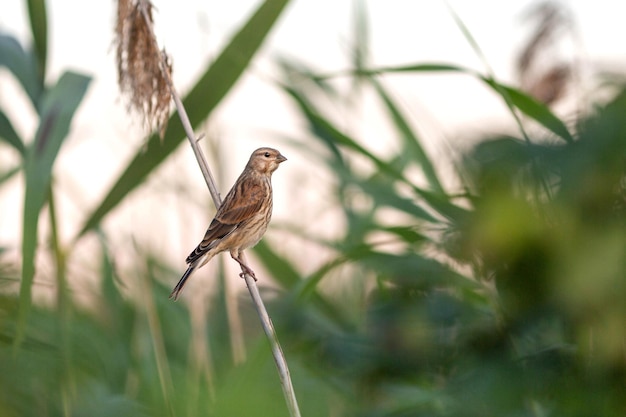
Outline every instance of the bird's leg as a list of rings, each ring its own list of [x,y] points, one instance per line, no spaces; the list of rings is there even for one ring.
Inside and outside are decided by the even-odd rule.
[[[258,280],[257,279],[253,270],[244,263],[239,257],[240,255],[239,256],[234,253],[231,252],[231,257],[240,264],[240,265],[244,272],[240,273],[239,276],[244,279],[244,275],[247,274],[251,276],[256,282]]]

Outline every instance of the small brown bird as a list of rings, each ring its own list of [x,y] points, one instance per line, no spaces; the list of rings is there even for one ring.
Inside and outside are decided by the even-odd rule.
[[[245,272],[256,279],[254,273],[240,258],[242,251],[257,244],[265,233],[271,217],[273,204],[271,180],[272,173],[278,168],[279,164],[287,160],[279,151],[271,148],[264,147],[258,149],[253,152],[244,170],[224,199],[209,227],[203,239],[193,252],[185,259],[189,267],[171,293],[170,298],[177,299],[187,280],[196,269],[201,267],[219,253],[229,251],[232,258],[237,261]]]

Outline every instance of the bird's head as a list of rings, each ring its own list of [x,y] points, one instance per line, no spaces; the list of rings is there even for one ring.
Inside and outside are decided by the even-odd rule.
[[[280,152],[272,148],[264,147],[258,149],[253,152],[247,165],[247,168],[251,169],[261,174],[270,175],[278,168],[279,164],[287,160]]]

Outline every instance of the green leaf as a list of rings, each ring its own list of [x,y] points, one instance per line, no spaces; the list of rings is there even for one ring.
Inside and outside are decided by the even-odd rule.
[[[62,75],[57,84],[44,94],[40,114],[40,124],[37,131],[34,143],[28,151],[25,168],[26,186],[24,208],[22,252],[22,272],[20,292],[20,313],[18,331],[15,341],[15,347],[20,345],[25,329],[26,320],[31,303],[31,293],[33,280],[35,272],[35,256],[37,245],[37,235],[39,214],[48,196],[49,186],[51,180],[53,165],[59,150],[68,133],[73,116],[87,89],[91,78],[75,73],[67,72]]]
[[[333,164],[340,166],[344,166],[343,158],[338,147],[336,141],[332,138],[335,136],[334,129],[327,127],[328,123],[321,118],[313,109],[313,105],[307,100],[301,92],[287,85],[282,85],[282,87],[296,102],[300,107],[303,112],[308,118],[311,126],[311,130],[321,139],[323,140],[323,144],[331,151],[333,158]]]
[[[0,139],[5,140],[8,144],[12,146],[24,157],[25,152],[25,148],[24,144],[22,140],[14,129],[12,124],[4,112],[0,109]]]
[[[293,264],[273,251],[269,245],[263,239],[254,247],[253,252],[259,259],[277,282],[285,288],[290,288],[297,284],[300,280],[300,275]]]
[[[444,190],[439,180],[434,167],[430,159],[421,145],[419,139],[402,113],[391,97],[384,88],[380,82],[372,78],[371,80],[379,94],[385,104],[388,111],[404,144],[404,150],[409,153],[421,167],[424,174],[429,183],[430,187],[433,191],[439,192],[445,194]]]
[[[193,128],[206,119],[225,96],[242,74],[289,0],[266,0],[234,37],[211,66],[206,71],[183,102]],[[81,236],[98,225],[101,220],[135,188],[142,183],[149,174],[175,150],[185,137],[182,125],[177,115],[173,114],[169,119],[168,128],[162,141],[157,133],[151,136],[147,144],[140,149],[110,190],[85,223],[79,234]]]
[[[422,198],[436,211],[448,218],[457,218],[465,212],[466,210],[454,205],[449,199],[439,192],[434,192],[421,189],[410,182],[402,173],[398,171],[394,165],[379,158],[361,145],[355,140],[342,132],[332,123],[327,119],[320,115],[310,102],[300,92],[285,85],[286,92],[295,99],[304,115],[308,120],[313,133],[324,141],[336,156],[337,162],[334,166],[335,171],[338,171],[344,164],[338,161],[342,161],[339,146],[343,147],[367,158],[375,165],[379,172],[386,174],[395,180],[403,182],[411,187],[416,194]]]
[[[415,64],[393,67],[385,67],[378,69],[368,70],[367,73],[373,75],[377,74],[411,72],[458,72],[470,74],[476,74],[475,71],[459,66],[451,64],[439,63],[424,63],[422,64]]]
[[[355,71],[351,71],[350,74],[357,75],[375,75],[389,73],[420,72],[457,72],[469,75],[475,77],[485,83],[499,95],[506,103],[518,109],[527,116],[531,118],[561,138],[569,143],[573,142],[573,137],[563,122],[557,117],[552,112],[547,106],[539,102],[527,94],[518,89],[503,84],[496,81],[491,77],[485,76],[471,69],[449,64],[433,63],[427,63],[423,64],[415,64],[393,67],[386,67]],[[323,79],[332,77],[337,75],[320,76],[319,78]]]
[[[316,290],[317,285],[328,276],[329,272],[338,267],[353,261],[357,262],[371,253],[372,249],[370,245],[365,243],[359,243],[355,245],[345,245],[344,242],[340,242],[335,248],[339,251],[340,255],[324,264],[305,279],[296,288],[296,293],[297,297],[302,299],[310,297]]]
[[[295,268],[295,266],[272,250],[270,246],[263,239],[254,247],[253,251],[274,279],[286,289],[293,290],[297,297],[300,298],[301,288],[306,282],[302,280],[300,273]],[[329,317],[333,317],[336,323],[341,325],[344,328],[348,328],[349,324],[345,319],[333,305],[315,289],[314,285],[308,288],[307,296],[312,304]]]
[[[415,253],[393,254],[371,251],[367,256],[359,257],[359,262],[384,276],[393,283],[408,287],[422,288],[445,285],[449,285],[455,288],[465,288],[469,289],[478,288],[479,286],[476,282],[455,272],[449,267],[436,260],[424,257]]]
[[[555,116],[547,106],[539,102],[532,97],[518,89],[498,83],[492,79],[481,77],[484,82],[491,87],[508,102],[509,102],[527,116],[531,118],[564,140],[569,143],[573,143],[573,137],[563,122],[559,118]]]
[[[393,226],[391,227],[380,227],[380,231],[381,230],[388,232],[397,236],[402,239],[406,243],[412,245],[429,241],[430,239],[418,232],[416,228],[412,226]]]
[[[39,80],[42,86],[44,83],[46,70],[47,56],[47,14],[45,0],[28,0],[28,8],[32,35],[34,40],[35,54],[37,58]]]
[[[421,220],[437,224],[438,220],[412,200],[402,197],[393,186],[393,184],[369,179],[361,181],[353,179],[356,184],[368,195],[374,200],[377,206],[384,206],[396,209],[404,212]]]
[[[111,318],[111,322],[120,321],[124,318],[121,315],[124,303],[124,300],[120,293],[116,283],[117,278],[113,264],[113,260],[110,253],[106,236],[101,230],[97,231],[98,242],[100,246],[101,255],[100,259],[101,265],[100,276],[102,277],[100,291],[103,300],[106,304],[109,311],[109,316],[112,315],[116,317]]]
[[[331,79],[340,76],[372,76],[391,73],[420,72],[459,72],[477,74],[476,72],[456,65],[441,63],[425,63],[421,64],[414,64],[399,66],[372,68],[358,68],[347,71],[342,71],[334,73],[317,75],[313,76],[313,80],[318,81]]]
[[[0,66],[6,67],[18,80],[34,106],[36,108],[43,86],[38,77],[36,57],[31,53],[24,50],[15,38],[8,35],[0,34]]]
[[[324,142],[333,152],[338,162],[342,160],[338,145],[342,145],[363,155],[369,159],[379,168],[384,171],[391,173],[395,178],[400,175],[387,164],[368,151],[353,139],[342,132],[330,121],[321,115],[307,99],[299,92],[289,87],[285,87],[287,93],[291,95],[296,100],[305,116],[308,120],[312,133],[324,140]]]
[[[457,222],[467,216],[469,212],[468,210],[457,205],[452,202],[447,198],[438,193],[435,193],[424,190],[417,187],[413,187],[413,191],[427,202],[429,206],[440,214],[453,222]]]
[[[22,166],[18,164],[18,166],[12,168],[6,171],[0,172],[0,184],[2,184],[7,181],[11,178],[16,174],[21,171]]]

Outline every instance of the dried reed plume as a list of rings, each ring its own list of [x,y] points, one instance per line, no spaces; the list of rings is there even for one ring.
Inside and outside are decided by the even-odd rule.
[[[545,1],[536,5],[524,16],[535,25],[530,37],[524,46],[517,59],[517,69],[522,88],[541,102],[548,105],[555,102],[564,95],[571,77],[572,67],[570,63],[566,63],[551,50],[557,43],[562,31],[571,29],[571,22],[562,6],[552,1]]]
[[[172,72],[171,62],[167,59],[161,60],[161,53],[166,58],[165,51],[159,51],[152,40],[152,4],[146,0],[119,0],[116,29],[117,59],[118,81],[121,91],[129,96],[129,108],[133,108],[141,114],[144,122],[150,130],[156,127],[162,138],[166,128],[169,114],[171,95],[167,81],[162,71]]]

